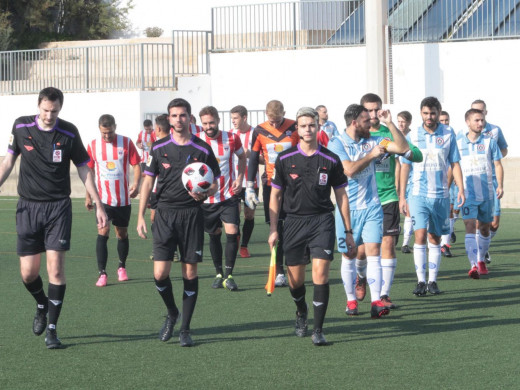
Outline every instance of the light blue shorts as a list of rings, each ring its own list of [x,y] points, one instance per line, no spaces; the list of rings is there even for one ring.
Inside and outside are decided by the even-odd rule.
[[[354,240],[357,246],[365,243],[381,243],[383,235],[383,211],[381,205],[379,205],[366,209],[350,211],[350,214]],[[344,224],[338,209],[336,206],[335,222],[336,224],[336,229],[337,247],[339,252],[344,253],[348,252],[345,241],[346,237]]]
[[[495,200],[476,201],[472,200],[467,200],[462,207],[462,217],[464,220],[469,219],[476,219],[481,222],[486,223],[492,222],[493,218],[493,211]]]
[[[437,198],[428,198],[417,196],[410,196],[409,203],[410,212],[414,229],[415,230],[427,228],[429,233],[433,234],[439,237],[444,234],[449,234],[450,230],[449,221],[450,202],[449,198],[435,199]]]

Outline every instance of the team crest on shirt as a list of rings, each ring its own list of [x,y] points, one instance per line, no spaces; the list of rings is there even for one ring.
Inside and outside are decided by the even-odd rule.
[[[442,137],[437,137],[436,140],[436,144],[439,145],[443,145],[445,141],[444,140]]]
[[[124,149],[123,147],[119,147],[117,150],[119,156],[123,156],[124,154]]]
[[[319,185],[326,185],[328,181],[328,174],[326,173],[320,173],[319,176]]]
[[[485,145],[481,144],[478,144],[477,146],[477,150],[478,152],[482,152],[485,151]]]
[[[286,136],[289,137],[292,135],[292,131],[288,130],[287,132],[286,130]]]
[[[58,163],[62,161],[62,150],[58,149],[57,149],[53,151],[53,162],[57,162]]]
[[[162,164],[165,169],[168,169],[172,166],[168,163],[162,163]]]
[[[369,150],[371,147],[371,145],[367,143],[363,144],[362,147],[363,151],[365,151],[365,152]]]
[[[295,173],[292,173],[288,175],[294,180],[296,180],[299,176],[299,175]]]

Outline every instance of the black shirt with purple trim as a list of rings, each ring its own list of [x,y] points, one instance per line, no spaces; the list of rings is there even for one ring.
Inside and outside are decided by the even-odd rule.
[[[210,146],[198,137],[192,136],[191,141],[184,145],[180,145],[175,142],[172,135],[154,142],[144,172],[146,175],[157,177],[156,188],[157,208],[173,208],[177,209],[197,206],[201,204],[193,199],[185,188],[182,182],[182,172],[187,165],[194,162],[202,162],[207,164],[212,170],[215,178],[220,177],[220,168],[215,156]]]
[[[69,197],[71,192],[70,169],[71,161],[77,166],[86,165],[89,161],[89,156],[83,144],[77,128],[71,123],[58,118],[54,127],[50,130],[43,130],[38,126],[37,116],[24,116],[17,119],[14,123],[7,151],[15,156],[21,155],[20,169],[18,185],[18,192],[21,198],[34,201],[52,201],[59,200]]]
[[[272,187],[283,190],[283,210],[289,215],[305,216],[323,214],[334,210],[334,206],[330,198],[331,188],[337,189],[348,186],[348,179],[344,172],[343,166],[338,156],[321,145],[313,155],[307,156],[300,148],[300,144],[282,152],[278,156],[275,163],[275,171],[271,183]]]

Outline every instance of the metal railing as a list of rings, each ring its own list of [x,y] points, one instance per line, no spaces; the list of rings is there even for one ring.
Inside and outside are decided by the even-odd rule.
[[[360,0],[349,0],[345,1],[335,1],[291,2],[237,6],[218,7],[212,8],[213,52],[235,51],[286,49],[344,45],[343,43],[333,44],[327,43],[345,21],[355,10],[361,2]],[[351,21],[359,26],[361,21]]]
[[[172,34],[175,57],[175,67],[177,75],[186,75],[209,74],[209,54],[211,51],[211,31],[202,31],[174,30]]]
[[[139,44],[129,44],[83,47],[59,48],[22,51],[0,52],[0,94],[36,93],[46,86],[52,85],[66,92],[112,91],[138,89],[169,89],[174,88],[175,73],[173,59],[173,45],[164,43],[141,43]]]

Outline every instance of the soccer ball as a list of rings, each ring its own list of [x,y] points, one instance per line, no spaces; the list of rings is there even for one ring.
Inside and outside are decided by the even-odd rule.
[[[202,162],[196,162],[187,165],[184,169],[182,175],[182,181],[184,186],[188,191],[196,193],[199,192],[206,192],[209,188],[213,182],[214,178],[213,172],[210,167],[206,164]]]

